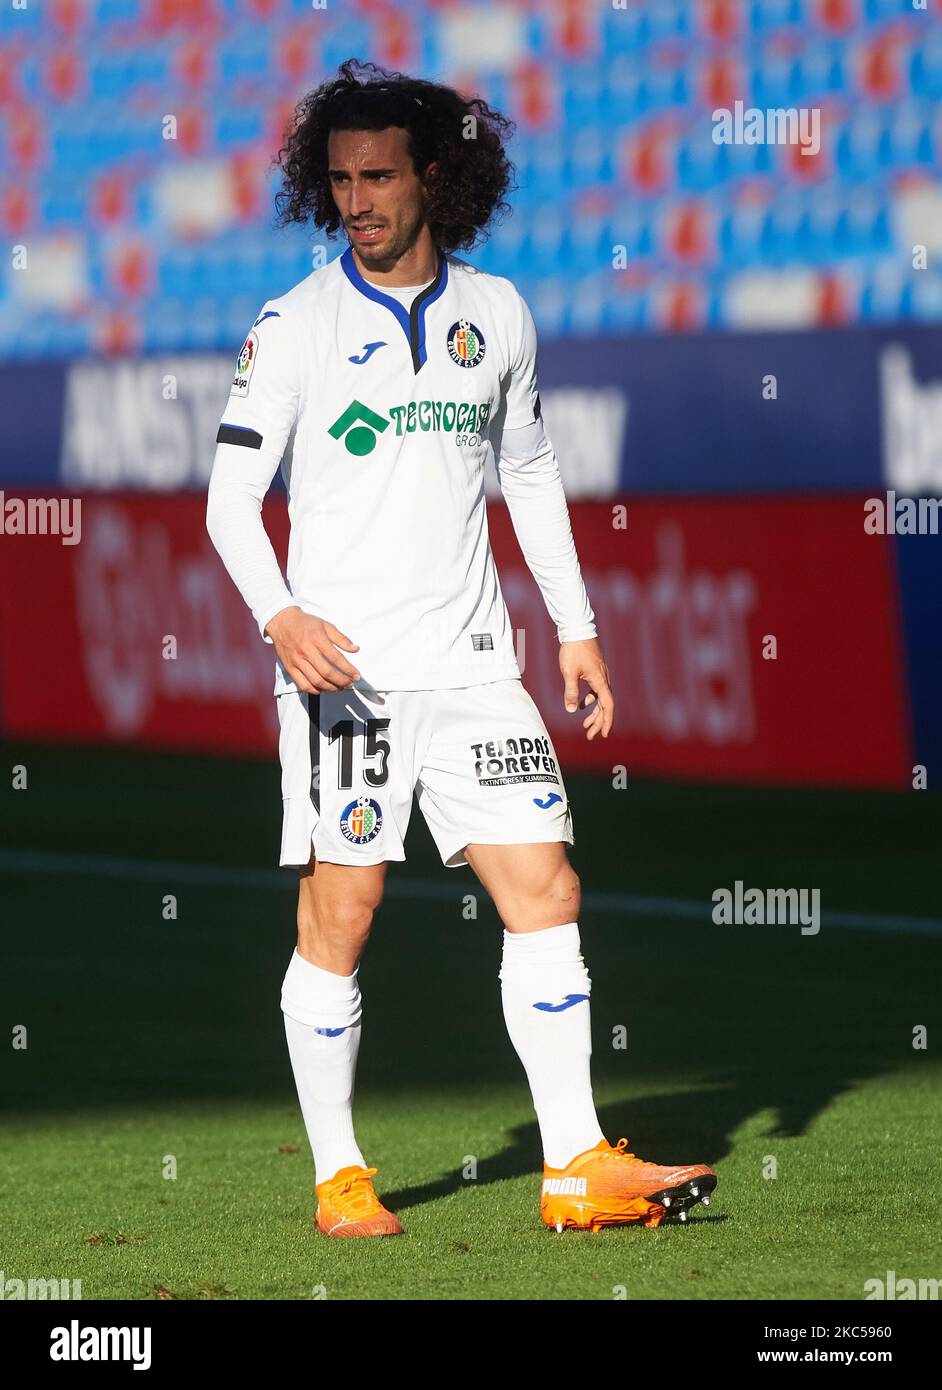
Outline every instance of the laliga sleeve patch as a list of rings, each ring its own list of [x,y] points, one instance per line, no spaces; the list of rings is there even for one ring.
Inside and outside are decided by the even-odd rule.
[[[230,394],[245,397],[248,393],[251,376],[257,359],[258,349],[258,337],[254,331],[250,331],[239,354]]]

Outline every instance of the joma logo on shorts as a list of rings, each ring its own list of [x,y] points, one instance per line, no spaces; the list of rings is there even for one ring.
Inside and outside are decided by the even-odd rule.
[[[560,1195],[587,1196],[587,1178],[570,1177],[568,1178],[544,1178],[542,1190],[544,1195]]]

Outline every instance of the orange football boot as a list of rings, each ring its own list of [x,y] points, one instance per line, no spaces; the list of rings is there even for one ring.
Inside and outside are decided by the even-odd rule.
[[[688,1208],[700,1201],[707,1205],[718,1178],[707,1165],[668,1167],[645,1162],[627,1150],[627,1139],[621,1138],[614,1148],[604,1137],[594,1148],[577,1155],[563,1170],[544,1166],[540,1215],[544,1223],[560,1232],[566,1227],[596,1231],[607,1225],[639,1221],[646,1227],[657,1227],[667,1214],[677,1214],[681,1222],[686,1222]]]
[[[352,1165],[341,1169],[330,1179],[316,1185],[318,1204],[315,1219],[316,1226],[324,1234],[336,1237],[377,1236],[401,1234],[403,1229],[397,1217],[381,1205],[377,1197],[371,1179],[379,1170]]]

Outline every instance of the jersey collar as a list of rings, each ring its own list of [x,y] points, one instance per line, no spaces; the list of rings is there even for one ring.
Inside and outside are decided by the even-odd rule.
[[[384,293],[375,285],[364,279],[356,264],[352,245],[340,257],[343,271],[354,288],[366,297],[383,306],[392,312],[405,333],[411,351],[414,373],[418,372],[426,360],[425,312],[428,306],[441,296],[446,287],[448,279],[447,257],[437,247],[438,269],[435,280],[417,295],[408,311],[397,299]]]

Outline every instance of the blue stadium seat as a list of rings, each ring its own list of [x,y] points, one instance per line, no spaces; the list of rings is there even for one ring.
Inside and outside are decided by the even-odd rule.
[[[860,295],[851,310],[869,322],[892,317],[942,318],[937,275],[911,273],[893,209],[901,176],[936,178],[942,161],[942,13],[913,11],[911,0],[859,0],[844,32],[816,0],[748,0],[724,7],[669,0],[560,15],[541,6],[524,7],[524,50],[514,56],[475,48],[458,72],[448,37],[453,7],[438,0],[399,0],[394,11],[410,50],[401,65],[474,88],[518,123],[509,153],[519,172],[513,213],[468,260],[532,288],[540,329],[582,333],[657,326],[665,281],[646,283],[643,272],[676,274],[665,233],[676,207],[690,202],[714,228],[719,265],[682,263],[682,274],[703,296],[704,314],[714,327],[725,323],[723,273],[801,265],[836,273],[846,263]],[[312,236],[302,228],[273,232],[272,130],[298,97],[352,55],[381,54],[390,37],[391,3],[311,10],[310,0],[283,0],[266,13],[249,0],[193,0],[187,12],[145,0],[87,0],[74,35],[63,12],[36,4],[5,12],[3,37],[19,45],[0,159],[7,233],[37,238],[66,228],[82,237],[89,304],[112,302],[138,319],[142,336],[154,350],[231,344],[245,332],[247,315],[310,272]],[[192,160],[221,166],[238,154],[245,179],[260,178],[259,214],[248,221],[242,204],[206,239],[181,244],[166,223],[161,175]],[[709,91],[735,85],[747,106],[816,106],[824,112],[825,150],[814,171],[772,144],[714,144]],[[0,356],[89,351],[99,330],[95,314],[73,318],[51,312],[23,317],[0,280],[0,309],[15,327],[0,340]],[[157,283],[145,298],[126,297],[112,284],[114,247],[140,242],[149,250]],[[285,56],[308,31],[316,68],[295,83],[285,74]],[[534,64],[551,97],[548,123],[525,105],[525,84]],[[612,248],[626,246],[630,270],[610,293]],[[161,123],[169,113],[182,120],[180,143],[164,142]],[[590,48],[574,56],[580,23]],[[666,181],[659,183],[661,130]]]

